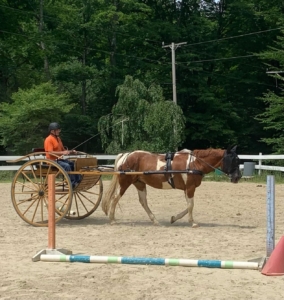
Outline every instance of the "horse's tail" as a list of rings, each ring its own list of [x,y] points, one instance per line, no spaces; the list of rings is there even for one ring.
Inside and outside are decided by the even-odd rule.
[[[108,215],[109,209],[112,201],[115,195],[114,196],[116,189],[117,191],[118,183],[118,175],[113,175],[111,180],[110,185],[108,189],[104,194],[102,200],[101,206],[103,211],[106,215]],[[117,171],[117,166],[119,159],[125,154],[121,153],[119,154],[118,154],[115,160],[114,169],[114,171]]]

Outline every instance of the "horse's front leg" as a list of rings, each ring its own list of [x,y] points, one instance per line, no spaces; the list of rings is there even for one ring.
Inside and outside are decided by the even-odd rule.
[[[184,217],[188,212],[188,208],[186,209],[182,212],[175,216],[172,216],[171,219],[170,224],[171,222],[171,224]]]
[[[146,185],[142,186],[141,187],[141,182],[139,185],[135,184],[136,187],[138,192],[139,197],[139,201],[144,209],[148,215],[150,219],[154,224],[155,225],[159,225],[159,223],[156,218],[154,214],[152,212],[148,206],[147,199],[147,194]]]
[[[189,223],[191,223],[193,228],[195,228],[199,226],[198,223],[195,222],[193,218],[193,214],[194,202],[194,197],[191,197],[191,198],[186,195],[186,199],[188,207],[188,211]]]
[[[187,204],[187,209],[186,209],[177,215],[176,216],[172,216],[170,221],[171,223],[171,224],[175,222],[183,217],[188,213],[189,223],[191,223],[193,228],[198,227],[198,223],[195,222],[193,218],[194,199],[194,193],[195,189],[190,189],[185,191],[185,196]]]

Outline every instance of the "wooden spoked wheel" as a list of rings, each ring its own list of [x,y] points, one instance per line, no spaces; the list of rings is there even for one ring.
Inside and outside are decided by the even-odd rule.
[[[103,193],[103,185],[102,180],[100,176],[88,175],[84,175],[82,182],[78,186],[78,187],[73,190],[73,194],[72,203],[69,213],[64,217],[68,219],[78,220],[83,219],[91,215],[98,207],[101,201]]]
[[[53,161],[45,159],[36,159],[26,162],[17,172],[12,183],[11,191],[13,206],[20,217],[26,222],[34,226],[39,226],[43,227],[48,225],[48,174],[55,174],[55,221],[57,222],[63,218],[67,213],[68,215],[72,202],[72,188],[69,176],[62,167]]]

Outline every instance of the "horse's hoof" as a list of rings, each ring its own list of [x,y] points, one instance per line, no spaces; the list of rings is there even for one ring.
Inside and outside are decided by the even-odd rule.
[[[156,226],[160,226],[160,223],[158,221],[154,221],[153,224]]]
[[[192,228],[198,228],[200,226],[196,223],[194,223],[193,225],[192,223]]]
[[[172,224],[176,221],[174,216],[172,216],[170,222]]]
[[[110,223],[110,225],[115,225],[116,223],[116,221],[115,220],[111,220]]]

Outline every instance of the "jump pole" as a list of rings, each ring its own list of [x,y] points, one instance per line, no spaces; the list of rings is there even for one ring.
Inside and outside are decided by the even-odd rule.
[[[95,263],[124,264],[152,265],[178,266],[189,267],[203,267],[212,268],[235,269],[251,269],[258,270],[259,266],[258,262],[247,262],[231,261],[209,260],[178,259],[168,258],[160,258],[138,257],[127,257],[105,256],[96,256],[74,255],[50,255],[43,254],[41,257],[41,261],[50,262],[72,262]]]
[[[48,248],[40,251],[32,258],[32,261],[36,262],[41,260],[41,256],[42,254],[55,255],[68,255],[72,254],[72,251],[65,249],[56,249],[55,244],[55,190],[55,174],[51,174],[49,175],[48,176]]]

